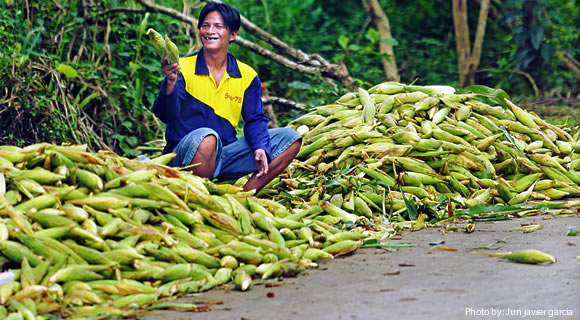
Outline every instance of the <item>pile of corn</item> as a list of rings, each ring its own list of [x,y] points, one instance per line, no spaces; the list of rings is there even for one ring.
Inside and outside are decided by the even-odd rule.
[[[232,282],[241,290],[246,290],[255,278],[265,279],[299,271],[307,267],[316,267],[318,261],[357,250],[370,233],[361,228],[339,229],[325,221],[326,212],[319,207],[306,210],[291,210],[269,199],[261,199],[230,184],[216,184],[165,165],[174,155],[168,154],[144,163],[105,152],[89,153],[81,146],[59,146],[43,143],[24,147],[0,146],[0,272],[13,272],[14,280],[0,286],[0,319],[38,319],[47,314],[55,314],[61,317],[134,316],[146,308],[184,294],[200,292]]]
[[[456,217],[453,210],[494,204],[512,207],[532,202],[548,208],[567,208],[580,205],[577,201],[551,201],[580,194],[578,132],[552,125],[506,100],[483,94],[449,92],[451,88],[412,86],[395,83],[382,83],[374,87],[347,94],[333,104],[318,107],[290,123],[303,137],[303,145],[296,159],[282,175],[271,182],[257,196],[240,188],[247,176],[233,184],[217,184],[165,165],[174,155],[168,154],[144,163],[106,152],[90,153],[82,146],[60,146],[42,143],[26,147],[0,146],[0,272],[13,272],[14,280],[0,286],[0,319],[36,319],[49,314],[63,317],[136,316],[145,310],[159,307],[181,295],[203,291],[231,283],[245,291],[256,278],[266,279],[317,266],[317,261],[356,251],[367,238],[375,238],[363,245],[380,244],[380,240],[407,226],[425,225],[427,218],[445,222]]]
[[[399,83],[388,82],[346,94],[333,104],[320,106],[290,123],[303,137],[303,146],[287,174],[273,181],[261,193],[274,196],[280,201],[289,201],[295,207],[319,205],[334,207],[347,213],[353,212],[371,218],[386,217],[390,220],[416,219],[422,213],[409,213],[409,203],[422,210],[431,218],[440,219],[453,215],[453,209],[489,205],[520,206],[525,203],[535,202],[547,207],[571,207],[577,202],[557,203],[551,201],[580,194],[580,174],[576,170],[580,164],[578,132],[553,125],[511,103],[503,91],[495,90],[495,94],[456,93],[452,87],[403,85]]]

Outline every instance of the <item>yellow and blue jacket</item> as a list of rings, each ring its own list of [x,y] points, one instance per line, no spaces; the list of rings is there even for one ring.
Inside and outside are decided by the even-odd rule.
[[[162,82],[160,91],[153,105],[153,113],[166,124],[166,144],[163,153],[171,152],[183,137],[192,131],[201,127],[207,127],[213,129],[219,134],[221,141],[224,146],[236,141],[236,130],[241,116],[244,121],[244,136],[252,150],[263,149],[271,160],[271,151],[267,126],[270,119],[263,113],[263,104],[261,98],[261,83],[255,71],[249,66],[239,61],[228,52],[226,71],[218,87],[208,68],[202,50],[182,58],[179,62],[181,67],[175,87],[170,94],[165,94],[165,87],[166,79]]]

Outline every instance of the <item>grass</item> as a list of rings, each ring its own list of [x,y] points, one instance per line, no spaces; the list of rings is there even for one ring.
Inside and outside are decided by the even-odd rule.
[[[567,127],[571,128],[580,125],[580,102],[576,101],[568,104],[550,104],[542,103],[542,101],[536,102],[523,102],[518,105],[529,111],[532,111],[539,115],[543,119],[555,125]]]

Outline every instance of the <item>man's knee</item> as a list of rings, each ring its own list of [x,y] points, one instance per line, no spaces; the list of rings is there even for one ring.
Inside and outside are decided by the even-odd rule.
[[[292,154],[292,158],[293,156],[294,158],[299,151],[301,146],[301,139],[297,140],[293,143],[292,143],[288,149]]]
[[[217,139],[215,136],[210,134],[203,138],[198,147],[198,149],[196,155],[198,154],[206,156],[215,156],[216,151]]]
[[[294,129],[290,128],[276,128],[269,130],[273,130],[273,135],[270,137],[276,141],[276,148],[286,148],[283,149],[286,153],[293,152],[297,153],[300,147],[302,142],[302,138]]]

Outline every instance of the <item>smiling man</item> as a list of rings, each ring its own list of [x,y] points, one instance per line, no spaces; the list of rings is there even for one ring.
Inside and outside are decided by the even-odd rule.
[[[226,4],[209,2],[201,11],[198,26],[203,46],[200,51],[180,59],[179,64],[168,64],[166,57],[160,62],[165,76],[153,107],[154,114],[166,124],[165,136],[167,143],[164,149],[164,153],[175,151],[177,155],[169,164],[173,166],[183,166],[192,165],[192,172],[199,176],[221,180],[233,180],[250,173],[254,173],[245,185],[243,190],[259,190],[287,167],[300,149],[301,139],[294,129],[286,128],[267,129],[268,117],[264,114],[261,96],[261,84],[256,72],[249,66],[239,61],[228,52],[229,45],[236,38],[240,25],[240,16],[237,10]],[[235,132],[241,118],[244,122],[244,137],[238,139]]]

